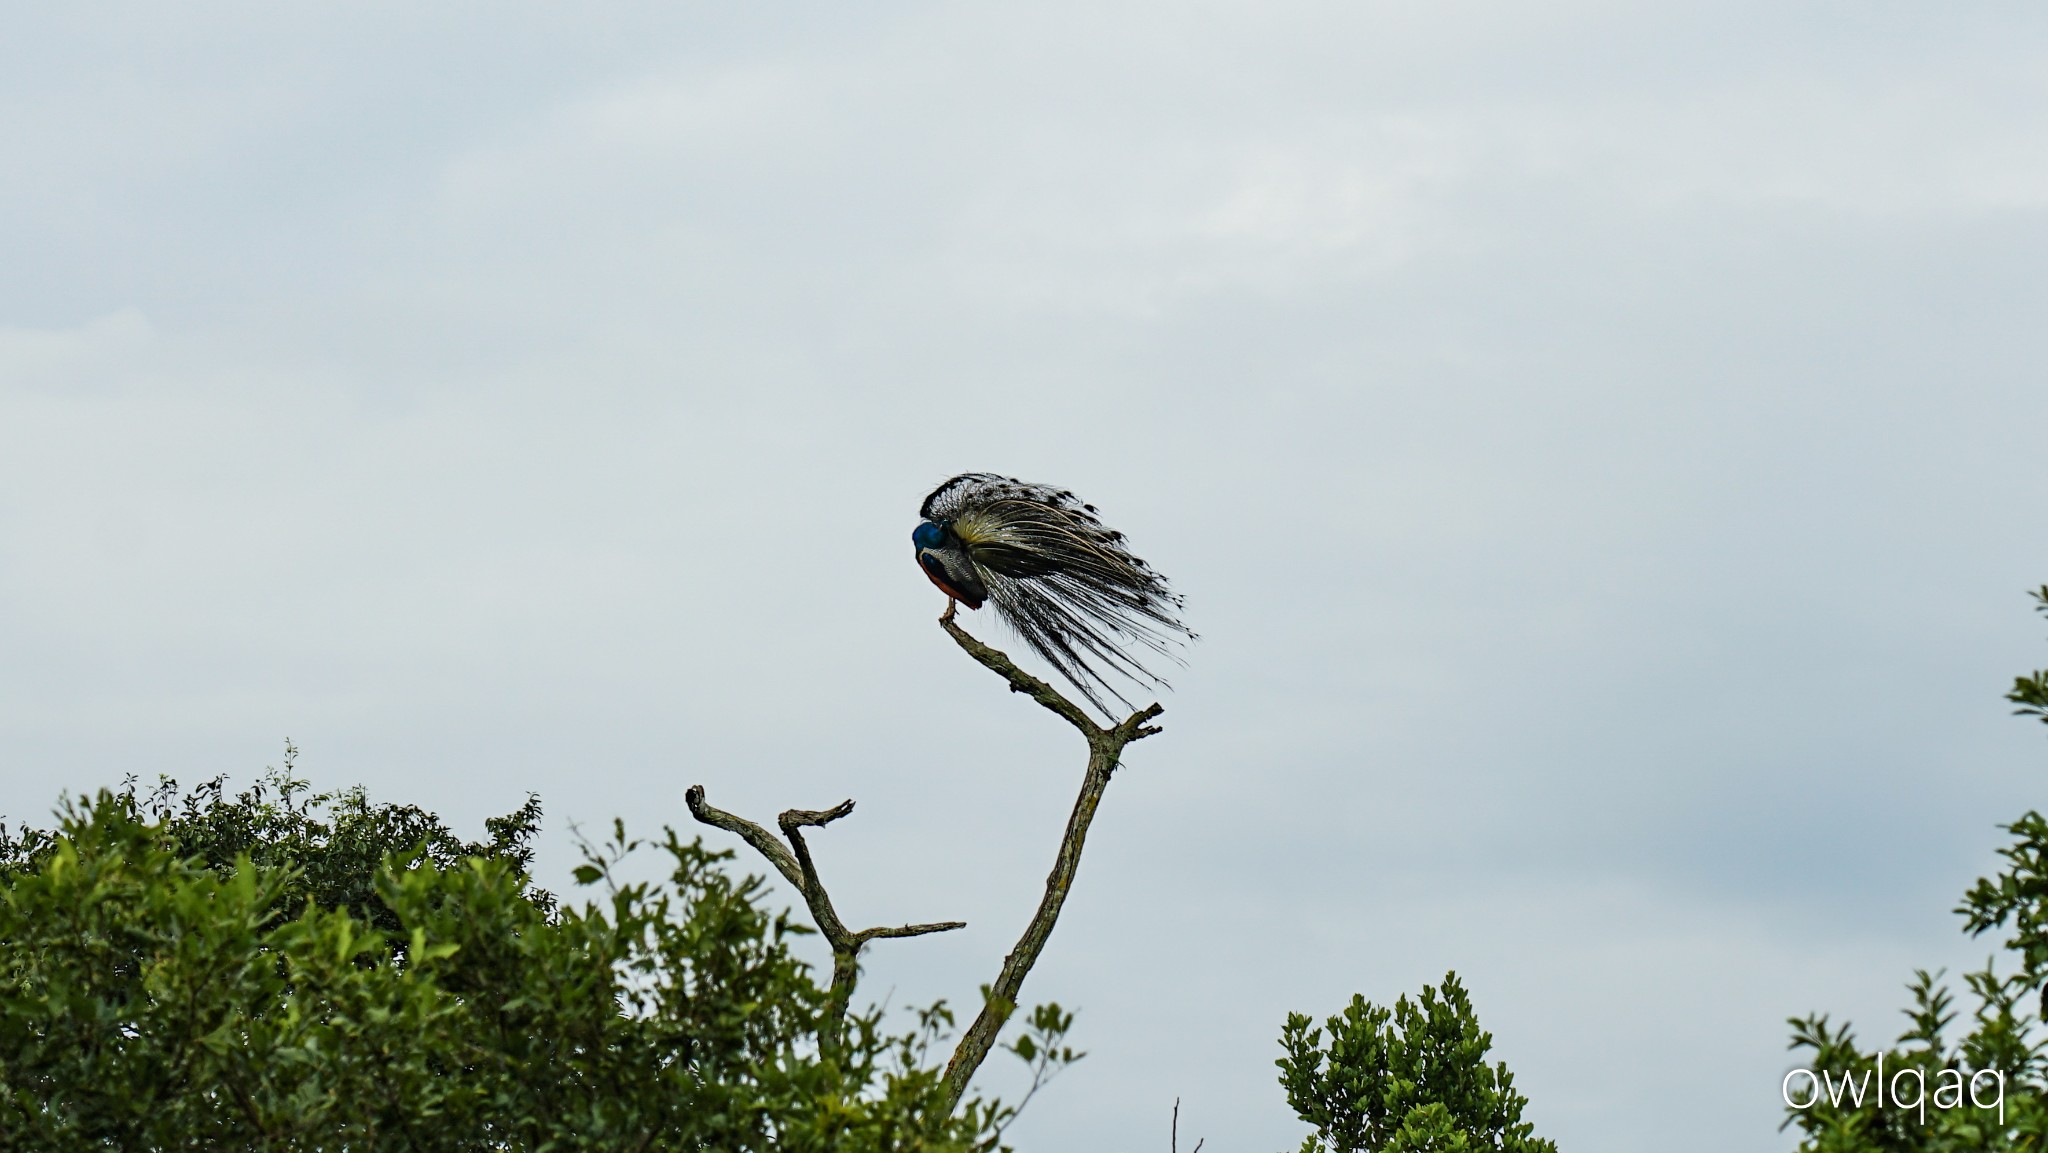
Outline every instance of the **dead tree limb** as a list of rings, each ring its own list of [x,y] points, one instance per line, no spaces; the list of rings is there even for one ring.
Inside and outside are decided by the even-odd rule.
[[[1042,952],[1073,883],[1089,827],[1125,746],[1161,731],[1149,722],[1165,710],[1156,702],[1111,727],[1100,726],[1085,711],[1044,682],[1022,671],[1003,653],[976,640],[956,624],[951,604],[939,623],[965,652],[1008,682],[1013,692],[1025,694],[1075,727],[1087,741],[1089,752],[1087,769],[1038,908],[1013,950],[1007,955],[996,981],[989,987],[980,1013],[962,1036],[945,1070],[945,1108],[955,1107],[1016,1006],[1024,980]]]
[[[686,801],[695,820],[737,834],[766,858],[803,897],[815,924],[833,952],[833,971],[828,1006],[830,1027],[836,1032],[842,1025],[858,976],[858,952],[872,939],[909,937],[963,928],[966,922],[955,921],[870,928],[855,932],[848,929],[835,910],[800,829],[807,826],[820,828],[851,813],[855,803],[850,799],[826,811],[788,810],[779,815],[778,823],[789,842],[788,849],[762,826],[714,807],[706,800],[703,785],[692,785],[686,792]]]
[[[978,641],[958,626],[951,604],[939,623],[966,653],[1007,681],[1012,691],[1026,695],[1073,726],[1087,742],[1089,754],[1081,789],[1070,815],[1041,902],[987,993],[979,1013],[960,1039],[945,1071],[943,1107],[955,1108],[1015,1008],[1024,981],[1044,949],[1071,888],[1092,820],[1126,745],[1162,731],[1150,722],[1165,711],[1156,702],[1108,728],[1098,724],[1087,712],[1046,683],[1022,671],[1004,653]],[[833,951],[834,965],[830,996],[831,1025],[840,1029],[858,978],[858,953],[873,939],[915,936],[965,927],[961,921],[849,930],[835,911],[800,829],[822,827],[849,814],[855,806],[851,799],[825,811],[787,810],[777,820],[789,847],[759,825],[710,805],[700,784],[686,790],[687,805],[697,821],[735,833],[758,851],[802,895],[819,930]]]

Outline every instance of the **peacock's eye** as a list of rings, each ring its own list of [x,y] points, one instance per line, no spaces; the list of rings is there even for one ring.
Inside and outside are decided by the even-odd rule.
[[[929,521],[923,521],[914,529],[912,538],[915,546],[920,549],[940,548],[944,544],[946,535],[943,528]]]

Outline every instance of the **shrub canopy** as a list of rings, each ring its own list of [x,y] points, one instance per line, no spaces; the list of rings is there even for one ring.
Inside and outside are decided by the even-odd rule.
[[[65,806],[56,829],[0,835],[0,1148],[50,1150],[431,1150],[957,1150],[992,1147],[1009,1110],[975,1098],[950,1114],[932,1107],[941,1087],[928,1051],[952,1020],[942,1004],[921,1012],[915,1028],[891,1034],[872,1013],[832,1028],[824,991],[789,945],[800,928],[764,908],[759,879],[734,877],[721,854],[669,832],[652,847],[668,859],[665,883],[622,883],[614,867],[638,846],[620,829],[576,873],[592,899],[565,903],[531,885],[526,873],[538,802],[490,822],[486,842],[464,843],[422,809],[372,804],[358,791],[309,796],[287,770],[230,799],[216,781],[182,795],[172,783],[141,799],[131,787]]]

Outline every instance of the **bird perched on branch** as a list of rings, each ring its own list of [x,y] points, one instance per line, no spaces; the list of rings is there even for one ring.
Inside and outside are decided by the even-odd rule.
[[[1183,599],[1169,591],[1167,580],[1129,550],[1123,534],[1103,526],[1093,505],[1084,504],[1069,491],[985,473],[965,473],[946,481],[924,499],[913,538],[916,560],[929,579],[953,601],[975,609],[992,602],[999,617],[1098,708],[1107,711],[1101,692],[1131,704],[1105,680],[1105,669],[1138,684],[1166,685],[1130,652],[1131,645],[1176,660],[1171,647],[1195,638],[1178,617]]]

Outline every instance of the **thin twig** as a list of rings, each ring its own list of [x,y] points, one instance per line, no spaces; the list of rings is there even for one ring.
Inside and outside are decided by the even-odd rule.
[[[879,927],[863,930],[852,935],[856,944],[863,944],[869,940],[905,938],[966,927],[966,922],[958,921],[913,924],[895,927]]]
[[[1025,1110],[1039,1091],[1069,1066],[1065,1065],[1049,1070],[1052,1050],[1042,1050],[1038,1060],[1032,1064],[1032,1078],[1030,1086],[1003,1122],[997,1125],[989,1140],[991,1144],[998,1142],[1003,1134]]]
[[[1170,1135],[1170,1153],[1177,1153],[1177,1129],[1178,1113],[1180,1105],[1180,1100],[1177,1096],[1174,1103],[1172,1117],[1172,1123]],[[1191,1153],[1199,1153],[1205,1143],[1206,1138],[1200,1138]]]
[[[818,811],[792,809],[784,811],[778,818],[778,823],[787,831],[795,827],[804,826],[823,827],[834,821],[849,815],[855,807],[853,800],[849,799],[828,810]]]
[[[960,1040],[945,1072],[947,1109],[956,1106],[1016,1005],[1023,982],[1045,947],[1074,880],[1089,826],[1126,745],[1161,731],[1149,722],[1165,711],[1156,702],[1108,728],[1098,725],[1087,713],[1045,682],[1022,671],[1003,653],[970,636],[955,622],[952,605],[938,622],[965,652],[1008,682],[1012,691],[1025,694],[1075,727],[1089,744],[1089,758],[1081,789],[1067,823],[1041,903],[986,994],[982,1008]]]
[[[791,846],[787,848],[762,826],[708,804],[703,786],[694,784],[686,792],[686,803],[697,821],[737,834],[766,858],[802,896],[821,935],[833,952],[833,975],[829,993],[829,1020],[834,1031],[841,1027],[858,977],[858,954],[864,945],[874,939],[911,937],[965,927],[966,922],[954,921],[871,928],[855,932],[848,929],[835,910],[800,829],[804,827],[822,827],[851,813],[855,803],[850,799],[826,811],[787,809],[777,820]]]

